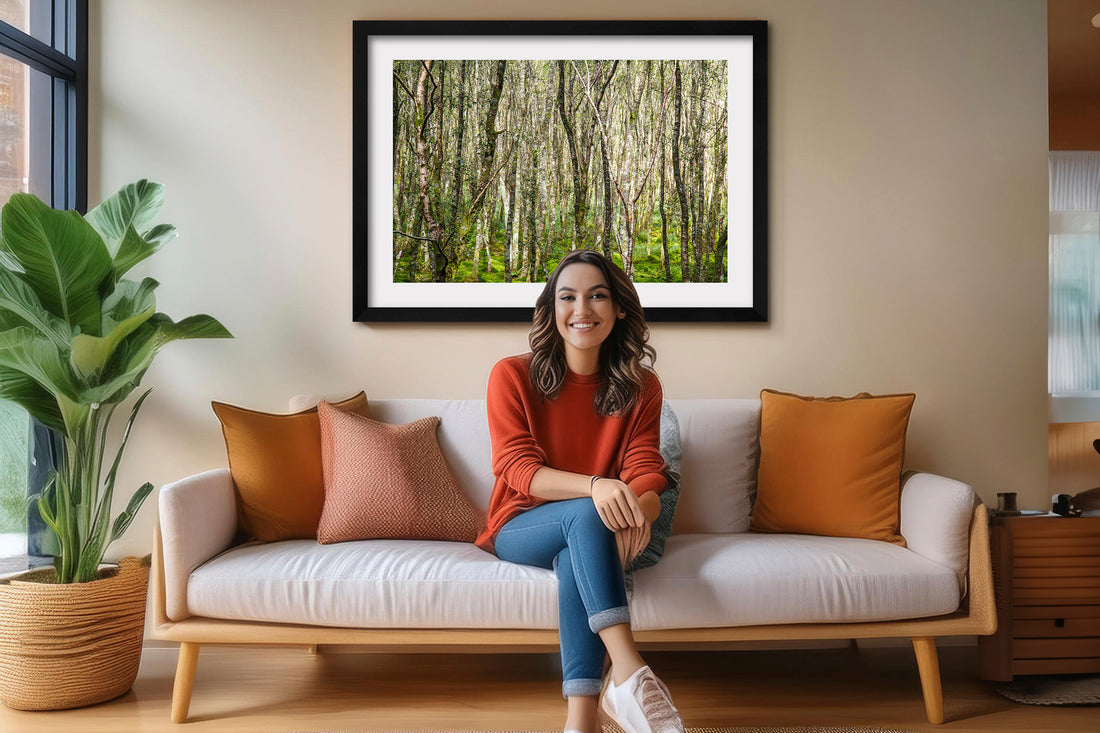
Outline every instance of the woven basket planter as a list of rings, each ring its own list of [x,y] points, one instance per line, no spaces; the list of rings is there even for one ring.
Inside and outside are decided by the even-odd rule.
[[[21,710],[55,710],[85,706],[110,700],[126,693],[134,683],[140,666],[150,558],[127,557],[119,562],[119,567],[102,568],[94,580],[86,583],[56,584],[53,567],[31,571],[0,582],[0,700],[9,707]]]

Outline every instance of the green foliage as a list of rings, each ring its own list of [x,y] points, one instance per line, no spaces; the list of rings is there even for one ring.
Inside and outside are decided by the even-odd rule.
[[[136,388],[161,347],[176,339],[232,337],[216,319],[200,314],[177,322],[157,311],[154,293],[159,284],[150,277],[138,282],[121,278],[130,268],[155,253],[177,235],[173,226],[152,223],[163,203],[163,185],[143,180],[126,186],[83,217],[76,211],[55,211],[31,194],[15,193],[0,212],[0,396],[19,405],[64,438],[66,459],[42,493],[34,497],[43,520],[56,533],[60,551],[55,560],[58,582],[84,582],[92,578],[108,546],[125,531],[153,487],[147,483],[135,492],[126,509],[110,522],[116,473],[135,418],[149,391],[134,403],[110,471],[104,481],[101,470],[112,413]]]

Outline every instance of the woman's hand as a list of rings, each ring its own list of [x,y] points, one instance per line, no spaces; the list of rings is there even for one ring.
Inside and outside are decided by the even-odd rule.
[[[620,530],[615,533],[616,543],[622,568],[625,570],[648,545],[651,537],[651,527],[652,523],[647,520],[640,526]]]
[[[646,522],[646,516],[635,494],[627,484],[616,479],[606,478],[598,478],[592,485],[592,500],[601,519],[607,528],[614,531],[640,526]]]

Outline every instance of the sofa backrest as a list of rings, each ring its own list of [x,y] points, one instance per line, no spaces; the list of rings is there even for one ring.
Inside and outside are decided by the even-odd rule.
[[[697,399],[693,400],[668,400],[679,421],[682,446],[682,471],[681,492],[672,529],[673,533],[722,533],[747,531],[752,501],[755,496],[760,407],[759,399]],[[494,481],[491,469],[491,451],[484,400],[372,399],[369,407],[373,418],[387,423],[402,424],[427,416],[438,416],[441,420],[438,435],[441,448],[458,481],[472,501],[483,511],[487,510]]]

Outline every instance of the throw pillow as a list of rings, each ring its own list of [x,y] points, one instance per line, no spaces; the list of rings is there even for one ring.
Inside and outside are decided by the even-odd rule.
[[[440,540],[474,542],[486,519],[463,492],[442,454],[436,434],[439,417],[428,417],[403,425],[391,425],[344,411],[323,401],[318,405],[323,449],[322,461],[327,465],[324,504],[317,535],[320,544],[379,538]]]
[[[657,564],[663,553],[667,539],[670,534],[676,506],[680,493],[680,488],[682,449],[678,418],[666,399],[663,403],[660,424],[660,451],[667,465],[666,473],[669,481],[667,488],[660,494],[661,510],[659,517],[651,525],[651,538],[648,544],[629,566],[628,573]]]
[[[212,402],[212,407],[222,425],[231,475],[236,489],[240,530],[262,542],[299,538],[315,538],[324,500],[319,422],[316,407],[290,414],[265,413],[219,402]],[[336,404],[362,415],[369,415],[369,405],[365,393],[361,393]]]
[[[807,397],[766,389],[761,392],[761,430],[757,496],[749,530],[764,532],[784,532],[873,539],[905,546],[905,540],[900,534],[900,480],[904,460],[906,432],[915,394],[873,396],[865,392],[850,398],[835,397],[823,398]]]

